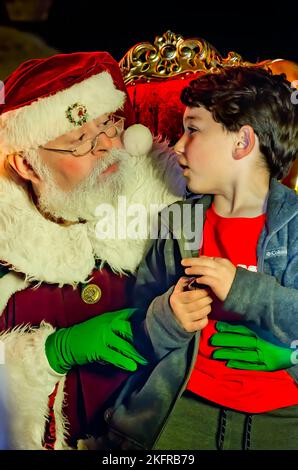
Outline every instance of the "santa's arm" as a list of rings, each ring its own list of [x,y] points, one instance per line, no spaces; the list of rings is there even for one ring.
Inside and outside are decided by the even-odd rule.
[[[129,318],[133,310],[127,309],[103,314],[67,328],[61,328],[56,331],[51,325],[44,322],[37,326],[23,324],[12,329],[8,328],[13,325],[7,319],[8,310],[5,310],[0,318],[0,340],[5,356],[10,403],[13,441],[12,446],[16,449],[42,449],[45,425],[48,414],[48,397],[53,391],[57,382],[61,382],[58,387],[58,395],[63,396],[63,380],[67,372],[74,366],[102,360],[127,370],[136,370],[137,365],[147,363],[138,353],[131,343],[131,332]],[[62,416],[60,420],[56,421],[57,433],[64,438],[64,420]],[[8,309],[12,310],[13,317],[13,304],[9,304]],[[19,284],[15,292],[21,289]]]

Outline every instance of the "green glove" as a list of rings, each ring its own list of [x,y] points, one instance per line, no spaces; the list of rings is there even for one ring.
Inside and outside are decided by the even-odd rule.
[[[222,348],[213,351],[212,358],[216,359],[228,361],[226,367],[246,370],[269,371],[274,371],[288,368],[294,365],[292,358],[296,353],[290,348],[278,346],[262,339],[253,331],[246,327],[241,325],[233,325],[222,322],[217,322],[216,327],[219,332],[213,335],[210,339],[210,345]]]
[[[47,359],[51,367],[56,371],[60,373],[65,373],[76,365],[82,365],[94,362],[107,362],[125,370],[134,371],[137,369],[137,363],[144,365],[148,363],[136,350],[132,344],[133,336],[129,319],[136,309],[125,309],[103,314],[90,319],[84,322],[68,328],[63,328],[50,335],[47,339],[45,346]]]

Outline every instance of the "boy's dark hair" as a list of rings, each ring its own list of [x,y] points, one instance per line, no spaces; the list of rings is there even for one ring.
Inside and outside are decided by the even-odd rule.
[[[258,136],[260,145],[260,150],[264,156],[271,175],[279,179],[285,177],[298,153],[298,104],[294,104],[293,95],[294,89],[286,79],[285,74],[275,75],[271,72],[255,66],[236,66],[234,67],[227,67],[215,73],[208,73],[192,81],[181,93],[181,100],[184,105],[191,107],[202,106],[211,112],[215,121],[223,124],[224,128],[230,131],[237,131],[244,125],[250,125]]]

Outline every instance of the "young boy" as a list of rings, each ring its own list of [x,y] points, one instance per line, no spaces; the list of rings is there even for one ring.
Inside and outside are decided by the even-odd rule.
[[[184,133],[175,148],[189,188],[195,196],[177,204],[182,209],[188,206],[194,227],[199,218],[199,208],[203,205],[204,222],[202,244],[190,250],[175,224],[169,225],[169,238],[161,237],[154,242],[139,269],[136,290],[136,303],[141,308],[135,319],[136,330],[143,312],[148,310],[136,346],[141,351],[152,350],[152,367],[133,376],[122,391],[113,409],[107,410],[106,417],[110,424],[110,446],[127,448],[186,449],[298,449],[298,363],[294,348],[298,342],[298,198],[295,192],[276,181],[286,175],[298,152],[298,106],[290,101],[294,90],[282,75],[274,76],[260,67],[233,67],[197,78],[182,92],[182,101],[186,106],[184,117]],[[189,275],[199,283],[197,290],[189,286]],[[161,221],[168,212],[169,208],[162,213]]]

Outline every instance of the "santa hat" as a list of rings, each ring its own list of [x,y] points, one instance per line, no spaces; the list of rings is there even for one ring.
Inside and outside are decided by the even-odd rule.
[[[69,54],[60,54],[48,58],[29,60],[18,67],[4,82],[5,90],[5,103],[0,105],[0,148],[2,152],[8,153],[35,148],[48,142],[103,114],[116,112],[126,116],[126,127],[133,123],[133,111],[118,64],[107,52],[80,52]]]

